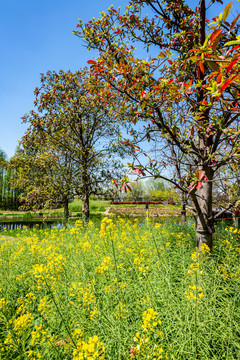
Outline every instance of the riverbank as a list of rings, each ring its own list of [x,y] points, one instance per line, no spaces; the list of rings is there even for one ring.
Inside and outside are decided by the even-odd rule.
[[[31,211],[6,211],[0,210],[0,223],[7,222],[22,221],[37,222],[46,221],[44,222],[58,221],[63,219],[64,213],[63,207],[55,210]],[[130,205],[126,204],[116,205],[111,204],[110,201],[98,200],[90,200],[90,215],[101,215],[103,216],[112,214],[117,215],[145,216],[146,212],[145,205],[138,204]],[[181,212],[179,205],[159,205],[151,204],[148,208],[148,216],[180,216]],[[81,218],[82,214],[82,204],[80,200],[75,200],[74,202],[69,204],[69,209],[70,219],[76,219]]]

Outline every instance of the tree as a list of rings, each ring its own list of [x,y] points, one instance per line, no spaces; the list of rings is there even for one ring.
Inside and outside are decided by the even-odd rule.
[[[146,191],[149,195],[154,192],[157,191],[162,190],[163,192],[166,188],[166,185],[164,181],[159,179],[153,180],[155,179],[151,178],[145,184]]]
[[[0,149],[0,208],[5,209],[16,209],[20,206],[19,199],[19,191],[15,189],[11,185],[11,184],[10,180],[12,171],[9,167],[9,162],[8,162],[6,153]]]
[[[150,178],[145,184],[145,195],[147,199],[152,200],[173,201],[179,201],[179,194],[171,187],[160,179],[156,179]]]
[[[183,177],[191,166],[191,159],[187,159],[187,157],[183,155],[176,146],[169,140],[164,142],[158,139],[157,146],[160,142],[161,147],[154,150],[155,154],[155,159],[158,153],[160,158],[165,159],[161,164],[167,165],[168,172],[173,180],[177,180],[178,182],[182,182]],[[180,188],[178,188],[178,192],[180,196],[176,198],[180,198],[181,210],[181,219],[184,224],[187,220],[186,208],[189,196],[187,192]],[[153,176],[158,176],[156,166],[155,166],[153,170]]]
[[[10,161],[10,166],[12,169],[11,183],[15,188],[21,190],[21,194],[20,198],[23,203],[22,209],[31,209],[35,210],[54,207],[64,206],[64,225],[66,225],[68,220],[69,214],[68,204],[70,199],[74,197],[78,184],[79,172],[72,160],[67,151],[63,152],[53,146],[51,142],[47,141],[47,138],[42,139],[35,136],[28,131],[23,137],[19,147],[14,157]]]
[[[127,200],[137,201],[141,201],[146,200],[145,197],[145,190],[143,182],[139,181],[131,184],[131,191],[130,191],[126,193],[125,194],[124,198]]]
[[[6,166],[7,156],[4,151],[0,149],[0,199],[1,203],[3,199],[4,187],[4,175],[6,170]]]
[[[229,203],[233,205],[231,211],[232,209],[232,216],[236,225],[239,227],[240,223],[239,216],[240,218],[240,206],[239,208],[240,200],[240,178],[239,165],[230,163],[221,169],[221,174],[219,174],[219,180],[213,184],[214,188],[213,201],[215,208],[222,209],[222,213]],[[225,217],[225,214],[221,215],[221,216]]]
[[[112,92],[118,91],[121,101],[118,109],[127,110],[132,116],[128,118],[135,123],[140,119],[145,121],[145,136],[151,141],[151,129],[158,131],[162,138],[166,139],[191,161],[187,174],[180,179],[169,178],[172,184],[191,196],[196,212],[196,242],[199,247],[205,242],[211,249],[214,217],[212,211],[212,186],[215,176],[226,163],[239,161],[239,129],[237,125],[240,111],[239,103],[240,93],[239,89],[240,75],[240,42],[237,22],[239,15],[228,24],[227,20],[232,3],[228,4],[223,13],[215,17],[207,33],[207,25],[205,0],[200,0],[198,8],[194,11],[182,0],[167,0],[160,2],[156,0],[131,0],[124,14],[112,7],[98,19],[93,19],[83,26],[80,20],[75,33],[86,41],[89,49],[99,49],[98,59],[88,61],[91,67],[92,75],[101,85],[109,99]],[[134,42],[139,47],[141,43],[152,56],[147,60],[139,59],[134,52]],[[174,114],[176,107],[183,109],[183,115]],[[139,171],[144,175],[144,171],[141,167]],[[151,16],[144,15],[147,11]],[[153,160],[151,168],[155,166]]]
[[[78,183],[74,189],[83,202],[82,210],[83,220],[87,222],[89,215],[89,198],[91,194],[98,194],[102,186],[113,179],[118,177],[121,172],[121,165],[119,159],[121,152],[119,146],[113,140],[117,137],[119,130],[119,125],[109,113],[108,106],[102,101],[100,97],[91,93],[88,86],[89,80],[89,73],[85,68],[75,73],[60,71],[59,73],[53,72],[49,72],[45,75],[41,74],[41,87],[35,89],[36,98],[35,102],[38,112],[32,111],[28,115],[24,116],[24,121],[31,123],[28,131],[31,139],[41,138],[44,142],[46,138],[54,149],[58,149],[63,154],[67,154],[78,174]]]

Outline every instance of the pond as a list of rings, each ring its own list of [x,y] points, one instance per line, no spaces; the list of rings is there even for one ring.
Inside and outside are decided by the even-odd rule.
[[[18,219],[12,220],[9,219],[6,221],[0,219],[0,231],[7,230],[14,230],[21,229],[25,227],[30,229],[34,228],[45,229],[50,229],[54,227],[60,229],[63,227],[63,223],[62,218],[56,219],[47,219],[44,221],[35,219],[29,220]],[[180,220],[178,216],[157,217],[153,217],[137,216],[127,214],[121,214],[120,217],[126,220],[132,221],[133,223],[135,219],[138,219],[140,225],[148,225],[152,223],[169,223],[173,224],[174,223],[178,224]],[[93,222],[96,226],[100,226],[100,224],[105,215],[97,214],[90,214],[89,220]],[[73,227],[76,221],[82,218],[70,218],[68,223],[68,227]],[[119,215],[115,215],[111,217],[116,220]]]
[[[55,221],[49,221],[45,222],[41,221],[24,221],[4,222],[0,222],[0,231],[13,230],[21,229],[25,227],[31,229],[35,228],[42,229],[51,229],[55,227],[59,229],[63,228],[63,223],[61,220]],[[139,221],[139,225],[147,225],[147,226],[151,223],[169,223],[172,225],[176,225],[178,226],[180,222],[178,217],[174,217],[176,218],[171,217],[171,219],[166,219],[169,221],[162,221],[159,219],[147,219],[143,217],[137,217]],[[232,225],[232,220],[223,220],[221,221],[217,221],[215,226],[223,225],[221,226],[228,226]],[[91,219],[90,216],[90,220],[94,222],[95,226],[100,226],[101,219],[97,218]],[[195,224],[192,219],[187,221],[186,225],[191,227]],[[70,220],[68,223],[68,227],[73,227],[76,220]],[[125,217],[124,216],[125,220],[129,220],[134,221],[135,217]]]
[[[21,229],[25,227],[32,229],[33,228],[37,228],[41,229],[57,227],[57,228],[61,228],[63,227],[63,223],[61,221],[57,222],[56,221],[40,222],[20,221],[15,221],[13,222],[0,222],[0,231],[7,230],[14,230]]]
[[[0,231],[9,230],[14,230],[21,229],[25,227],[31,229],[35,228],[42,229],[50,229],[54,227],[56,227],[59,229],[63,228],[63,220],[60,216],[59,218],[53,218],[51,219],[49,218],[44,221],[41,219],[19,219],[15,218],[9,219],[1,219],[0,217]],[[93,221],[95,225],[99,225],[103,217],[104,216],[92,214],[89,220]],[[68,222],[68,227],[73,227],[76,221],[80,219],[82,219],[78,217],[74,217],[76,218],[70,218]]]

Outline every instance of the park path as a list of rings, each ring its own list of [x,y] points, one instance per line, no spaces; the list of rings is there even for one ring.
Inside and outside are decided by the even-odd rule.
[[[107,209],[103,214],[107,216],[108,214],[109,216],[109,212],[111,208],[107,208]]]

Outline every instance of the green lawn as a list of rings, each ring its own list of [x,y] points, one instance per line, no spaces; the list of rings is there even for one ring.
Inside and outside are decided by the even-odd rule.
[[[90,208],[90,213],[95,212],[105,212],[110,205],[110,201],[100,200],[90,200],[89,204]],[[75,201],[69,204],[69,208],[70,212],[81,212],[82,210],[82,201],[80,200],[75,200]]]

